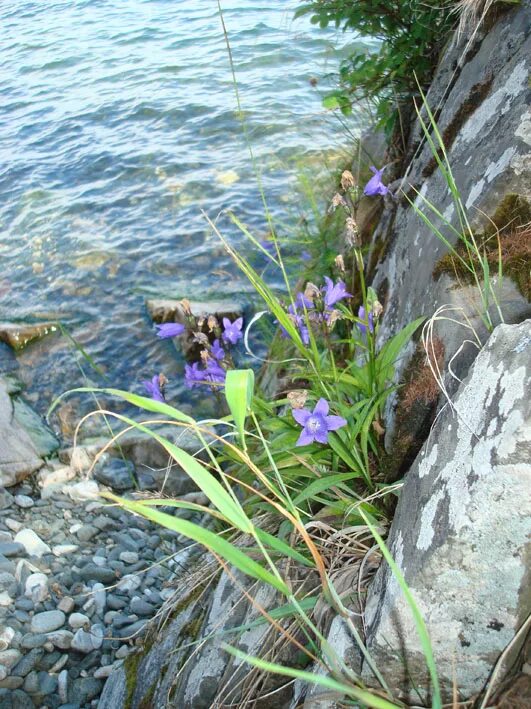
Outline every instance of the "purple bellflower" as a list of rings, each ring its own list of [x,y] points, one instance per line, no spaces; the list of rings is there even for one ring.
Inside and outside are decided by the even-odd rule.
[[[163,323],[165,324],[156,325],[157,331],[157,336],[162,339],[172,338],[176,336],[180,335],[185,331],[185,327],[181,324],[177,323]]]
[[[225,353],[219,341],[219,339],[217,339],[212,343],[211,350],[212,354],[215,359],[219,361],[223,360]]]
[[[188,388],[192,388],[205,380],[205,374],[204,370],[199,370],[199,362],[195,362],[191,365],[185,364],[185,383]]]
[[[295,446],[302,446],[311,444],[315,441],[325,444],[328,442],[328,432],[336,430],[346,425],[347,421],[343,417],[332,415],[328,415],[329,409],[329,404],[325,399],[321,398],[316,404],[313,412],[306,409],[292,409],[293,418],[303,427],[303,429]]]
[[[160,385],[159,375],[154,375],[151,381],[147,380],[142,382],[147,392],[155,401],[164,402],[165,400],[161,390]]]
[[[239,317],[232,324],[228,318],[223,318],[224,331],[222,336],[224,341],[236,345],[239,340],[243,337],[243,333],[241,332],[243,324],[243,318]]]
[[[324,288],[324,302],[326,309],[331,309],[338,302],[343,299],[352,297],[352,295],[347,292],[345,284],[341,279],[334,286],[332,279],[326,276],[325,277],[326,286]]]
[[[367,196],[385,195],[389,192],[388,188],[382,183],[381,177],[385,167],[378,171],[375,166],[371,166],[370,169],[374,173],[373,177],[369,180],[364,189],[364,194]]]
[[[313,301],[305,297],[303,293],[300,292],[295,296],[294,301],[295,305],[289,304],[288,311],[299,332],[302,342],[306,345],[308,345],[310,341],[308,327],[304,315],[299,315],[297,308],[309,310],[314,307]],[[289,338],[290,336],[286,329],[281,324],[280,329],[282,337]]]
[[[205,369],[205,381],[216,383],[224,383],[226,376],[226,370],[222,367],[221,367],[217,361],[213,359],[209,359]]]
[[[368,319],[366,317],[365,306],[361,305],[358,311],[358,317],[361,320],[367,320],[370,333],[374,333],[374,319],[372,311],[369,312]],[[367,326],[363,323],[357,323],[357,325],[362,334],[366,334]]]

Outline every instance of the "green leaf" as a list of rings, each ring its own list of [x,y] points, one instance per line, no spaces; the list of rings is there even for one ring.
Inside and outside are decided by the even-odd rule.
[[[293,502],[296,506],[305,501],[337,484],[350,479],[357,478],[361,476],[359,472],[351,472],[347,473],[342,473],[325,476],[316,480],[309,485],[293,499]]]
[[[242,550],[211,531],[186,520],[161,512],[142,503],[120,498],[107,492],[105,496],[116,501],[122,506],[130,511],[141,515],[162,526],[185,536],[201,544],[214,553],[220,556],[226,561],[251,577],[264,582],[286,595],[290,595],[290,590],[283,581],[265,569],[258,563],[246,555]]]
[[[225,396],[235,423],[243,444],[245,447],[245,421],[252,402],[254,387],[254,371],[250,369],[245,370],[228,370],[225,382]]]
[[[380,388],[384,386],[386,381],[391,379],[394,366],[405,345],[425,319],[426,318],[422,317],[410,323],[392,338],[386,342],[378,354],[376,360],[376,366],[378,371]]]

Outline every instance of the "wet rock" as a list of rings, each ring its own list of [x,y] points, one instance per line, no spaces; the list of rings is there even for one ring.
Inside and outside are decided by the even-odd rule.
[[[22,545],[29,556],[41,557],[45,554],[51,553],[51,548],[37,535],[33,529],[25,528],[16,534],[14,541],[19,543]]]
[[[38,613],[33,616],[31,623],[31,631],[34,633],[47,633],[58,629],[65,623],[66,619],[65,614],[59,610],[51,610]]]
[[[434,652],[443,694],[450,702],[454,685],[458,687],[463,699],[478,694],[491,674],[494,662],[514,637],[527,610],[525,593],[520,592],[526,579],[530,509],[528,491],[531,468],[529,461],[531,404],[528,394],[530,381],[531,325],[529,320],[519,325],[497,327],[476,359],[466,380],[462,383],[451,407],[444,411],[405,480],[387,543],[424,617]],[[391,686],[400,687],[406,697],[425,687],[425,661],[409,608],[388,566],[383,564],[370,587],[365,611],[368,649],[376,665],[383,668]],[[369,681],[369,669],[364,667],[365,681]],[[404,657],[407,661],[408,674],[404,675]],[[507,668],[501,665],[499,678]]]
[[[135,467],[132,462],[118,458],[111,458],[96,465],[93,472],[95,479],[99,482],[117,491],[123,491],[135,488]]]

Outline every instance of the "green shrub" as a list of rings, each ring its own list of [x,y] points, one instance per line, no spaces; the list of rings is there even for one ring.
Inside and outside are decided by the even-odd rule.
[[[338,79],[338,89],[330,93],[323,102],[326,108],[338,108],[345,114],[349,114],[355,101],[369,101],[374,106],[380,123],[389,133],[395,125],[396,107],[417,93],[417,80],[423,88],[429,81],[443,41],[454,24],[455,18],[448,4],[427,0],[387,0],[383,2],[371,0],[313,0],[304,4],[296,11],[296,16],[310,14],[312,23],[324,28],[330,25],[357,33],[360,36],[380,41],[377,50],[357,49],[341,64]]]

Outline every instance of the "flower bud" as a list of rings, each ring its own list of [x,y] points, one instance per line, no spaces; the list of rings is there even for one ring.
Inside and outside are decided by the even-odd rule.
[[[377,300],[375,300],[372,307],[372,311],[375,318],[379,318],[383,312],[383,307],[381,303]]]
[[[180,305],[183,311],[186,316],[191,316],[192,314],[190,301],[187,299],[183,299],[180,301]]]
[[[316,298],[320,296],[320,292],[317,286],[311,282],[307,282],[304,292],[304,297],[312,301]]]
[[[343,257],[340,253],[335,258],[335,263],[336,267],[340,273],[345,273],[346,269],[345,270],[345,265]]]

